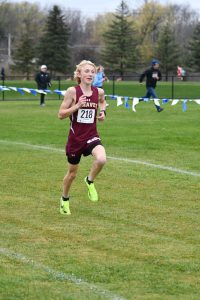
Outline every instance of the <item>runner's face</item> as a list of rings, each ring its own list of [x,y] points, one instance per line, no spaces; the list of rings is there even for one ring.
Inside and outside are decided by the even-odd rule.
[[[80,71],[80,78],[82,83],[88,84],[92,84],[92,82],[94,79],[96,72],[95,68],[91,65],[87,64],[83,66]]]

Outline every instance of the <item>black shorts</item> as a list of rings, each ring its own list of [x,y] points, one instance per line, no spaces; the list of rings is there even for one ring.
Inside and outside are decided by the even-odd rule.
[[[88,144],[84,144],[84,145],[79,152],[71,154],[67,152],[67,154],[66,152],[67,158],[69,163],[74,165],[79,164],[82,154],[83,156],[87,156],[91,155],[93,149],[98,145],[102,145],[102,144],[100,140],[97,140],[93,142]]]

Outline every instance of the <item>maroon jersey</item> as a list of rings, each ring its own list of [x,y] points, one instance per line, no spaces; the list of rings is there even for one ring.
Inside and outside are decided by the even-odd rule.
[[[68,152],[78,152],[82,148],[84,144],[89,144],[95,141],[100,140],[97,130],[96,125],[96,121],[98,106],[98,98],[99,100],[98,89],[95,87],[91,87],[92,96],[86,98],[86,104],[75,112],[70,116],[70,129],[69,133],[67,146]],[[83,93],[79,85],[75,87],[76,91],[76,104]]]

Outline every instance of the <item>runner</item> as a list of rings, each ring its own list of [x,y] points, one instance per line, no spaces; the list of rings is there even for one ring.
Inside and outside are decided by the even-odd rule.
[[[71,125],[66,146],[66,153],[68,160],[68,171],[63,181],[63,193],[60,202],[60,213],[69,215],[71,214],[69,206],[69,191],[72,183],[76,176],[81,156],[87,156],[91,154],[94,158],[92,166],[88,175],[84,180],[88,190],[88,196],[91,201],[98,201],[98,194],[94,185],[94,181],[106,162],[106,153],[99,136],[96,126],[96,119],[103,122],[105,118],[105,113],[106,103],[103,90],[92,86],[93,81],[96,73],[96,66],[91,62],[83,59],[78,66],[77,64],[74,76],[78,84],[77,86],[68,88],[65,94],[64,99],[60,107],[58,115],[60,119],[70,118]],[[99,115],[98,112],[98,107],[99,109]]]

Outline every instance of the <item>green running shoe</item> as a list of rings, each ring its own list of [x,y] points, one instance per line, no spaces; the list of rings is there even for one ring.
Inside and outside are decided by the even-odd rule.
[[[87,180],[87,176],[84,180],[88,188],[88,196],[90,200],[94,202],[98,201],[98,195],[96,189],[94,185],[94,183],[88,184]]]
[[[69,206],[69,201],[63,201],[62,197],[61,196],[60,203],[60,213],[62,214],[71,215],[70,209]]]

